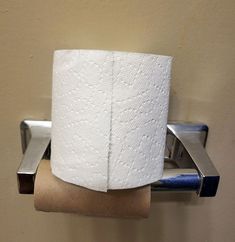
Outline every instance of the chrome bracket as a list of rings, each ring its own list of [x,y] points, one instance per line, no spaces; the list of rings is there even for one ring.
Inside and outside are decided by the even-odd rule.
[[[220,177],[217,171],[206,152],[205,147],[208,131],[208,127],[204,124],[170,122],[167,126],[166,147],[165,154],[164,171],[162,179],[151,184],[152,192],[159,191],[196,191],[200,197],[211,197],[216,195]],[[22,149],[23,151],[23,158],[17,173],[19,193],[24,194],[33,194],[34,190],[34,180],[37,172],[37,168],[42,158],[50,160],[51,121],[45,121],[25,120],[20,123]]]

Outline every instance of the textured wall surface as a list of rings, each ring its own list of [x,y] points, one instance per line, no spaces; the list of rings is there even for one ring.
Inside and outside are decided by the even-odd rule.
[[[234,183],[235,161],[235,126],[235,82],[234,77],[235,47],[234,16],[235,4],[234,0],[195,0],[164,0],[134,1],[127,0],[111,1],[63,0],[34,1],[0,0],[0,71],[1,75],[0,86],[0,127],[1,133],[0,146],[1,158],[0,181],[0,241],[9,242],[86,241],[124,241],[197,242],[229,242],[234,241],[235,234],[234,227],[235,197]],[[207,146],[207,150],[218,169],[222,177],[217,197],[209,199],[199,199],[193,194],[158,194],[152,198],[151,214],[149,219],[139,221],[91,218],[65,214],[48,214],[33,211],[33,196],[17,195],[16,171],[21,157],[19,122],[24,118],[41,119],[50,119],[51,103],[51,90],[52,56],[54,50],[64,48],[86,48],[144,52],[169,55],[174,57],[169,120],[188,120],[206,122],[210,128]]]

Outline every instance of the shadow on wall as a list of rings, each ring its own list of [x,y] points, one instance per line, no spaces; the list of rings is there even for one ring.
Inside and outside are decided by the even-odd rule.
[[[192,215],[197,209],[200,214],[200,208],[205,202],[204,198],[199,198],[194,194],[190,193],[186,194],[175,193],[171,194],[167,193],[157,193],[152,195],[152,201],[150,215],[151,216],[147,219],[134,220],[126,219],[96,218],[85,217],[73,214],[74,215],[68,215],[67,226],[69,237],[69,241],[77,241],[80,237],[85,238],[89,238],[93,241],[101,242],[106,241],[111,241],[113,242],[118,241],[126,242],[135,241],[133,242],[144,241],[153,242],[158,241],[162,242],[167,241],[171,241],[173,232],[174,235],[174,241],[186,241],[189,237],[187,229],[188,221],[192,219]],[[167,234],[170,227],[172,232],[172,234]],[[210,238],[209,230],[207,234],[207,239]],[[166,226],[165,221],[169,221]],[[169,210],[165,208],[168,206]],[[210,220],[207,216],[209,222]]]

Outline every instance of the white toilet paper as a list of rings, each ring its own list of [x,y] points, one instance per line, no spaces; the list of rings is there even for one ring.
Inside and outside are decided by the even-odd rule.
[[[151,183],[161,178],[163,169],[165,140],[168,106],[170,74],[172,57],[148,54],[111,51],[85,50],[57,50],[54,55],[53,79],[52,114],[52,140],[51,163],[53,174],[65,181],[99,191],[107,191],[107,189],[123,189],[137,187]]]

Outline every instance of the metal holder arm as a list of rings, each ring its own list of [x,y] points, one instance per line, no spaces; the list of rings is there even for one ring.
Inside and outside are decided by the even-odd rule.
[[[208,133],[208,128],[205,124],[182,123],[172,123],[168,125],[168,133],[171,133],[174,137],[174,147],[172,150],[171,158],[177,161],[178,167],[187,167],[196,168],[200,176],[201,183],[199,188],[198,193],[201,197],[215,196],[218,187],[219,181],[220,176],[205,150],[205,146]]]
[[[21,122],[20,128],[21,130],[21,138],[22,148],[24,155],[21,163],[19,168],[17,172],[18,182],[19,193],[25,194],[29,194],[33,193],[34,187],[34,180],[38,166],[41,160],[45,156],[51,137],[51,121],[36,121],[26,120]]]
[[[199,196],[204,197],[208,197],[215,196],[218,187],[219,179],[219,174],[208,156],[204,148],[206,141],[208,131],[208,127],[203,124],[179,123],[169,123],[167,126],[166,146],[164,171],[162,179],[152,184],[151,185],[152,192],[159,191],[196,191]],[[33,194],[34,190],[34,181],[38,166],[42,158],[46,159],[50,159],[51,121],[43,121],[23,120],[20,125],[21,131],[22,148],[24,155],[20,166],[17,173],[19,193],[26,194]]]

